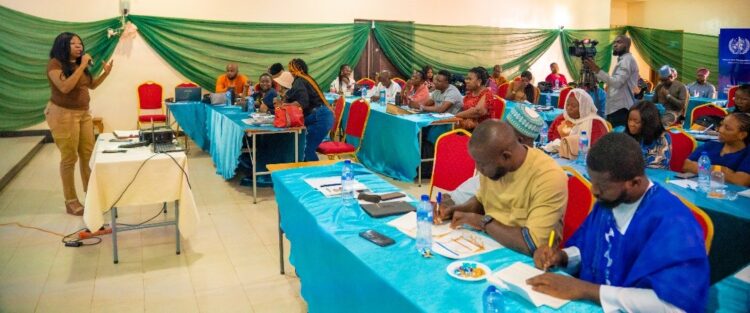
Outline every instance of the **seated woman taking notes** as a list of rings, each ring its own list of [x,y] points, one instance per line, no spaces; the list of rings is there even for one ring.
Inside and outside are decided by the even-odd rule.
[[[750,143],[750,114],[746,113],[738,113],[736,112],[729,115],[724,119],[719,128],[718,142],[714,141],[707,142],[697,148],[684,163],[683,170],[684,172],[698,173],[698,160],[704,151],[709,156],[712,165],[719,165],[725,175],[726,182],[744,186],[750,186],[750,148],[747,147]]]

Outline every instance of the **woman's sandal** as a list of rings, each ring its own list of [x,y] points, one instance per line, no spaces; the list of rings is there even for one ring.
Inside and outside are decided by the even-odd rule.
[[[72,200],[69,200],[65,202],[66,210],[67,213],[73,215],[78,216],[82,216],[84,211],[84,206],[76,199]]]

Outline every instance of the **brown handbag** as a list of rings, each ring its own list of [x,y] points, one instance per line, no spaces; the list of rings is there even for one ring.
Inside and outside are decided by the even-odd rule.
[[[573,159],[577,158],[578,153],[579,135],[569,135],[569,136],[562,138],[560,142],[559,155],[560,157],[568,159]]]

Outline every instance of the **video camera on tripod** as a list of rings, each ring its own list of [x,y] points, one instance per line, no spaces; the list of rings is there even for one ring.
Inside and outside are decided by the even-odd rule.
[[[595,75],[583,59],[594,59],[597,52],[596,50],[597,40],[584,39],[582,40],[574,40],[571,46],[568,47],[568,53],[573,56],[581,58],[582,66],[580,70],[580,79],[577,85],[589,92],[593,92],[593,99],[598,108],[600,101],[597,90],[598,86],[598,81]]]

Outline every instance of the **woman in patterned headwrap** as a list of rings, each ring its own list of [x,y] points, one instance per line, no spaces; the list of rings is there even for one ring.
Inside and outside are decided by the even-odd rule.
[[[304,161],[314,161],[319,160],[315,150],[320,144],[333,126],[333,115],[330,106],[317,83],[308,73],[308,68],[304,60],[298,58],[290,60],[288,68],[290,72],[294,77],[291,87],[286,93],[284,102],[288,105],[297,105],[302,108],[305,119],[305,126],[307,131],[306,138],[306,143],[304,151]]]

